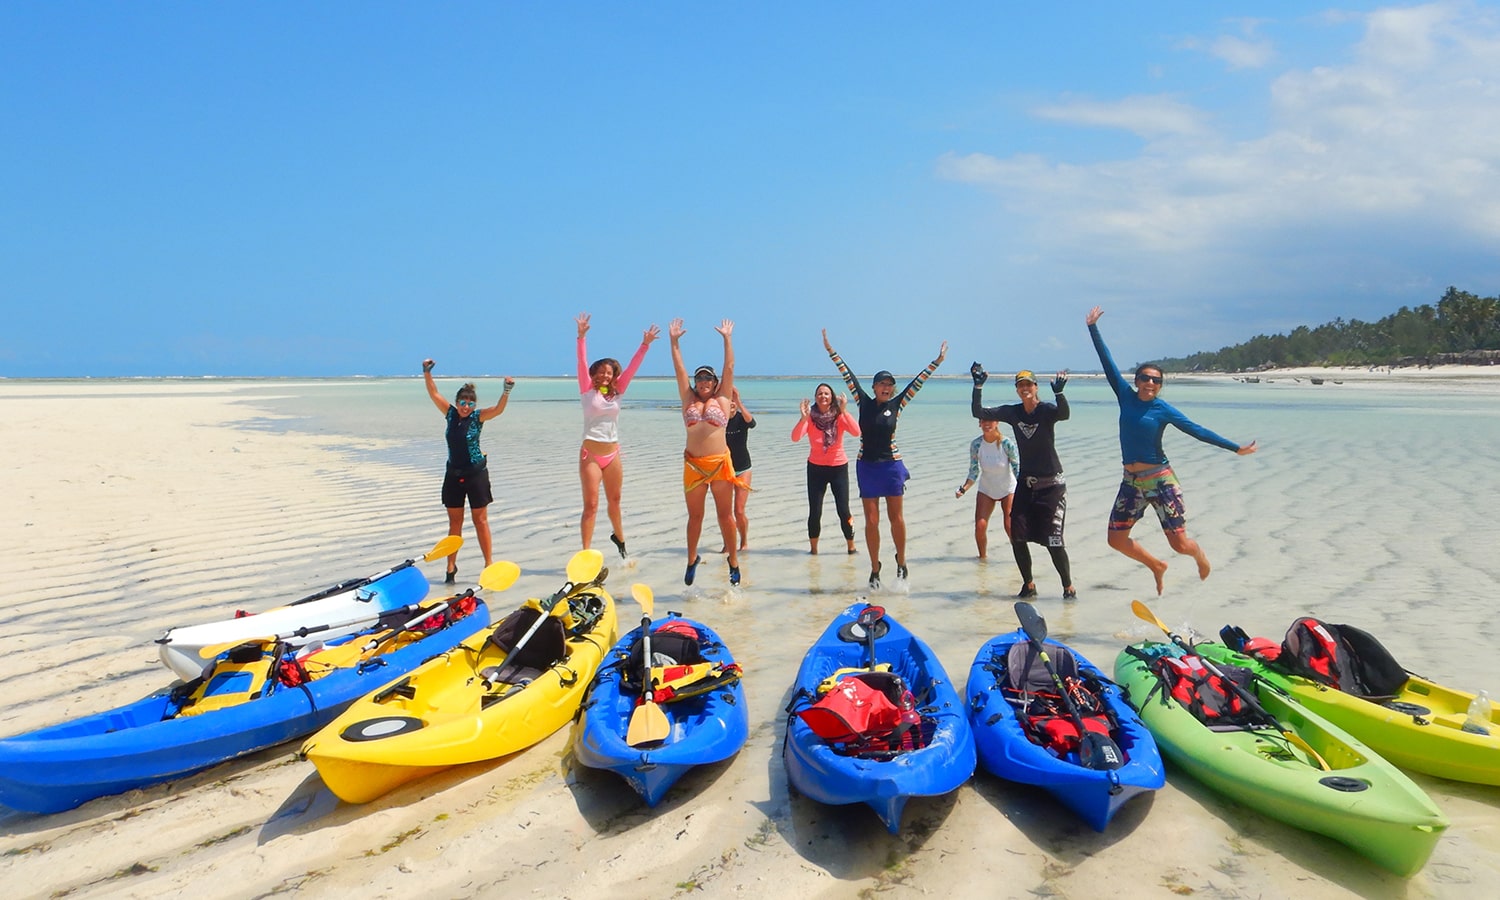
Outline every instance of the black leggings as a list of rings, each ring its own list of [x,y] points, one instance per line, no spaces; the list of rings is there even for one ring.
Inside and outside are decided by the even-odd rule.
[[[807,486],[809,503],[808,532],[809,539],[819,539],[821,531],[821,519],[825,489],[831,487],[840,524],[846,540],[854,540],[854,531],[849,503],[849,484],[847,464],[836,466],[824,466],[808,462],[807,467]]]
[[[1025,541],[1017,542],[1012,541],[1012,550],[1023,580],[1023,585],[1033,583],[1032,562],[1028,545]],[[1059,574],[1064,588],[1072,587],[1069,559],[1065,547],[1049,547],[1048,550],[1053,563]]]

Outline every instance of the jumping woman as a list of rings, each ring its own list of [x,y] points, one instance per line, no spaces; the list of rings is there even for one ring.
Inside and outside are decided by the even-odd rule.
[[[708,493],[712,493],[717,517],[728,559],[730,585],[739,585],[741,578],[738,559],[738,544],[733,509],[733,486],[748,489],[748,485],[736,477],[724,430],[731,416],[734,358],[731,336],[734,322],[725,318],[715,330],[723,337],[724,356],[721,376],[708,365],[697,367],[690,380],[683,360],[679,341],[685,332],[682,319],[673,319],[669,326],[671,353],[680,396],[686,435],[684,458],[684,488],[688,514],[686,533],[688,562],[683,583],[692,586],[701,557],[697,553]]]
[[[590,326],[590,314],[582,312],[577,318],[577,370],[584,422],[583,436],[579,459],[579,472],[583,495],[583,509],[580,522],[582,549],[590,549],[597,515],[600,488],[602,483],[607,503],[607,513],[613,529],[609,537],[623,557],[627,556],[621,510],[623,474],[618,431],[620,400],[645,357],[651,343],[659,337],[659,329],[654,324],[644,331],[642,341],[627,367],[622,370],[617,359],[603,358],[588,364],[586,336]]]

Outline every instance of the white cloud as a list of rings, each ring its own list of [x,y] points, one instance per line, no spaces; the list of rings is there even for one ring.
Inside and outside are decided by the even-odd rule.
[[[1126,129],[1145,138],[1200,134],[1207,130],[1202,111],[1167,96],[1131,96],[1115,102],[1079,100],[1037,108],[1032,113],[1038,117],[1064,123],[1098,127]]]
[[[1500,243],[1500,70],[1500,22],[1492,11],[1467,4],[1442,4],[1371,12],[1356,46],[1329,49],[1327,65],[1268,73],[1263,96],[1269,118],[1260,135],[1232,138],[1211,128],[1218,118],[1229,120],[1235,112],[1199,109],[1178,95],[1134,96],[1112,102],[1071,100],[1032,111],[1048,121],[1120,129],[1147,139],[1139,153],[1125,159],[1077,164],[1029,153],[1000,157],[979,153],[947,154],[936,162],[940,177],[993,189],[1050,266],[1065,268],[1076,285],[1147,283],[1162,291],[1243,293],[1252,284],[1267,290],[1328,290],[1380,279],[1389,284],[1463,283],[1464,272],[1450,271],[1454,254],[1490,247],[1488,273],[1494,276],[1493,248]],[[1493,284],[1473,282],[1470,290],[1490,290]]]
[[[1275,57],[1274,47],[1269,40],[1252,40],[1231,36],[1221,36],[1211,44],[1211,51],[1213,55],[1223,60],[1233,69],[1259,69],[1269,64]]]

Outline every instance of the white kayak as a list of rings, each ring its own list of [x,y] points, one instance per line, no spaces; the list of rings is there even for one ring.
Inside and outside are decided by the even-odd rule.
[[[202,650],[235,642],[275,636],[282,638],[290,648],[319,643],[364,631],[383,615],[400,610],[424,600],[430,588],[426,577],[415,565],[420,560],[409,560],[368,577],[345,581],[281,607],[254,614],[204,624],[172,627],[156,640],[162,663],[186,682],[201,676],[212,666],[216,652],[203,659]],[[430,560],[455,551],[454,539],[443,541],[422,559]]]

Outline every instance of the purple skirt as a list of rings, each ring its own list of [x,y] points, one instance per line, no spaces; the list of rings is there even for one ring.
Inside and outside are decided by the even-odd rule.
[[[899,496],[904,496],[904,484],[911,477],[902,460],[898,459],[878,462],[856,461],[856,470],[859,492],[862,499]]]

